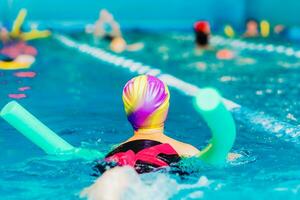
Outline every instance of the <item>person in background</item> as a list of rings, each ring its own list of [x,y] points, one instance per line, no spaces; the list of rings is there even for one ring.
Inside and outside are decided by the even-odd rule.
[[[1,27],[0,30],[0,41],[1,41],[3,45],[9,42],[10,38],[9,39],[9,34],[8,30],[4,27]]]
[[[293,26],[287,27],[281,24],[279,24],[274,27],[274,33],[275,35],[288,40],[292,42],[299,43],[300,41],[300,27],[298,26]]]
[[[198,49],[209,49],[209,40],[211,33],[210,26],[208,22],[206,21],[196,21],[198,22],[194,23],[195,41],[196,44]]]
[[[97,42],[98,44],[99,38],[108,41],[110,44],[110,49],[116,53],[120,53],[126,50],[131,51],[137,51],[143,48],[143,43],[137,43],[129,45],[127,43],[123,37],[122,34],[119,23],[115,20],[113,15],[108,11],[106,9],[102,9],[99,13],[99,17],[95,24],[94,25],[94,29],[93,33],[95,40],[96,44]]]
[[[279,35],[283,34],[286,30],[286,27],[284,26],[285,25],[279,24],[275,26],[274,27],[274,33],[278,35]]]
[[[212,47],[209,42],[211,35],[211,31],[209,22],[205,21],[198,21],[195,23],[194,24],[195,40],[196,46],[196,52],[195,50],[196,55],[200,55],[200,56],[205,52],[202,50],[209,50],[213,52],[216,52],[216,58],[220,60],[230,60],[234,58],[235,56],[233,52],[231,50],[227,49],[222,49],[218,50]],[[199,64],[198,62],[197,66]]]
[[[258,22],[256,20],[252,19],[248,19],[246,23],[246,29],[244,35],[243,33],[243,37],[251,38],[252,37],[258,37],[259,35],[258,26]]]
[[[4,27],[0,27],[0,61],[5,61],[7,62],[12,61],[14,60],[10,57],[1,53],[2,47],[6,45],[9,41],[9,34],[8,30]]]
[[[99,13],[99,17],[95,24],[95,26],[93,34],[95,38],[100,38],[106,40],[110,42],[114,39],[118,37],[122,37],[122,36],[119,23],[115,20],[112,14],[105,9],[101,9]]]
[[[5,28],[4,26],[0,28],[0,39],[2,43],[2,47],[0,49],[0,53],[4,59],[5,60],[11,60],[15,59],[20,56],[24,55],[35,56],[37,55],[37,49],[27,43],[28,41],[38,39],[50,37],[51,33],[49,30],[39,30],[38,31],[37,26],[32,26],[30,30],[25,32],[23,27],[24,27],[25,20],[27,15],[27,10],[23,7],[18,13],[14,21],[13,21],[11,30],[8,30],[6,26]],[[33,60],[31,56],[29,60]]]

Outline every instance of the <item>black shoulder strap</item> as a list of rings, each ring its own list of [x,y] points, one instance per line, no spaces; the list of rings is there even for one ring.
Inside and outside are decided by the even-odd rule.
[[[118,147],[109,153],[108,153],[106,157],[109,157],[117,153],[121,152],[125,152],[129,150],[131,150],[137,153],[142,150],[148,148],[161,144],[163,143],[161,143],[156,141],[150,140],[135,140],[123,144]]]

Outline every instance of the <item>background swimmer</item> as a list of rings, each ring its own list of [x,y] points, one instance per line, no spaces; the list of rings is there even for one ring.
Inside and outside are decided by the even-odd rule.
[[[259,36],[258,23],[256,20],[252,19],[248,19],[246,22],[246,29],[244,34],[242,35],[245,37],[257,37]]]
[[[209,49],[209,40],[211,33],[210,26],[208,22],[206,21],[197,21],[194,25],[195,38],[195,42],[197,46],[197,48],[202,49]]]
[[[127,44],[125,39],[122,36],[122,34],[119,23],[115,20],[113,15],[108,11],[106,9],[102,9],[99,13],[99,17],[94,26],[94,29],[93,33],[95,41],[97,44],[99,42],[99,38],[107,41],[110,42],[110,49],[116,53],[120,53],[126,50],[131,51],[137,51],[143,48],[143,43],[137,43],[129,45]]]
[[[122,36],[119,23],[115,20],[112,14],[105,9],[101,9],[99,13],[99,17],[95,24],[93,34],[96,39],[99,38],[104,39],[110,41],[117,37],[121,37]]]
[[[1,27],[0,30],[0,40],[4,46],[8,41],[9,43],[10,37],[9,39],[9,34],[8,30],[4,27]]]
[[[214,52],[216,49],[213,48],[215,47],[210,46],[209,39],[210,41],[211,31],[209,22],[205,21],[197,21],[194,25],[195,41],[196,45],[196,49],[195,54],[199,56],[202,56],[203,54],[203,50],[209,50]],[[231,50],[227,49],[223,49],[221,50],[217,50],[216,53],[216,58],[223,60],[230,60],[234,58],[235,56],[233,52]]]

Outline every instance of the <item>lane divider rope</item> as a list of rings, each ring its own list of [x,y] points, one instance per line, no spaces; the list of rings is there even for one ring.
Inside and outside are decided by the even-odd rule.
[[[236,49],[245,50],[255,51],[264,52],[275,53],[292,57],[300,58],[300,50],[292,47],[288,47],[283,45],[276,45],[265,43],[259,43],[243,41],[242,39],[233,39],[227,38],[217,35],[211,37],[210,41],[213,46],[229,46]],[[180,36],[176,35],[178,36],[173,36],[174,39],[189,41],[193,41],[194,40],[194,36],[190,35],[186,36]]]

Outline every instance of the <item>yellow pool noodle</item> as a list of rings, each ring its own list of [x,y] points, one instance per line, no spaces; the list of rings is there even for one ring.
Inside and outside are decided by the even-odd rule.
[[[12,61],[13,62],[6,62],[0,61],[0,70],[14,70],[23,69],[27,69],[31,67],[31,63],[24,63]]]
[[[21,27],[24,22],[25,18],[27,14],[27,10],[23,8],[23,9],[20,10],[15,20],[14,21],[11,33],[12,38],[13,37],[17,37],[19,36]]]
[[[224,27],[224,32],[227,37],[232,38],[235,36],[235,32],[233,28],[231,27],[233,26],[227,25]]]
[[[263,37],[268,37],[270,33],[270,25],[268,21],[264,20],[263,19],[260,23],[261,35]]]
[[[58,156],[62,160],[79,159],[77,158],[88,160],[102,159],[105,155],[97,150],[88,149],[75,147],[69,143],[57,134],[50,129],[40,121],[33,115],[22,106],[15,101],[11,101],[3,107],[0,113],[0,117],[6,121],[23,135],[34,144],[41,149],[46,153],[50,155],[54,155]]]
[[[25,41],[37,39],[49,37],[51,34],[51,32],[47,30],[40,31],[35,29],[31,30],[30,32],[22,33],[20,37],[23,41]]]

